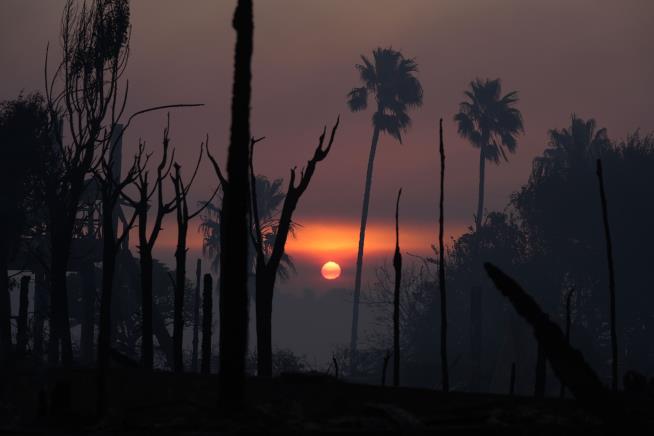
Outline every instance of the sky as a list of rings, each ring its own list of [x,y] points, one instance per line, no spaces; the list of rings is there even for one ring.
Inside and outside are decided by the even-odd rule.
[[[473,223],[478,185],[478,152],[457,135],[453,119],[471,79],[501,77],[504,92],[518,90],[526,133],[518,139],[518,151],[499,166],[489,165],[486,172],[486,210],[503,210],[512,193],[528,180],[532,160],[546,148],[548,129],[566,127],[573,112],[584,118],[593,117],[616,140],[639,128],[646,133],[654,130],[654,92],[650,82],[654,74],[654,2],[647,0],[555,0],[545,1],[501,0],[361,0],[355,1],[255,0],[255,38],[253,64],[252,135],[267,137],[256,148],[255,171],[270,178],[288,177],[290,167],[302,167],[312,154],[323,126],[331,127],[338,115],[342,118],[331,154],[319,166],[294,218],[302,226],[286,248],[296,261],[298,274],[278,287],[281,292],[321,292],[352,288],[364,180],[372,132],[370,111],[351,114],[346,105],[346,94],[361,83],[354,65],[378,47],[391,47],[416,60],[424,93],[424,105],[411,113],[412,125],[401,143],[382,135],[375,162],[366,253],[364,288],[372,282],[374,267],[392,256],[394,200],[398,189],[402,188],[400,243],[404,252],[426,255],[436,240],[438,180],[437,129],[439,117],[444,119],[446,157],[446,239],[460,235]],[[204,103],[202,108],[174,110],[171,114],[171,138],[179,161],[187,171],[194,165],[201,142],[208,133],[211,150],[224,165],[228,140],[234,35],[231,22],[235,1],[197,0],[183,3],[175,0],[142,0],[131,3],[132,27],[127,114],[149,106],[177,103]],[[0,58],[2,62],[0,100],[15,98],[19,91],[43,90],[45,44],[56,54],[63,0],[3,0],[0,4]],[[127,155],[141,137],[155,154],[160,146],[165,113],[152,113],[136,120],[126,135],[124,148]],[[191,195],[193,203],[207,198],[218,183],[208,162],[204,162]],[[172,264],[175,237],[173,216],[167,221],[155,254]],[[341,263],[344,275],[331,283],[319,278],[320,266],[329,259]],[[190,231],[191,259],[201,255],[201,235],[195,232],[197,222]]]

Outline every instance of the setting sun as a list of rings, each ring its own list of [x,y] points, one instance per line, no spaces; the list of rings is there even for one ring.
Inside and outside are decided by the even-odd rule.
[[[338,278],[341,274],[341,268],[339,264],[333,261],[328,261],[323,265],[321,269],[321,273],[324,278],[328,280],[333,280]]]

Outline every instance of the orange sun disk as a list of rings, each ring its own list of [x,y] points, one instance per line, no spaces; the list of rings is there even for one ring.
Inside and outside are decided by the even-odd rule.
[[[328,280],[333,280],[338,278],[341,274],[341,267],[336,262],[332,261],[328,261],[323,265],[321,269],[321,273],[324,278]]]

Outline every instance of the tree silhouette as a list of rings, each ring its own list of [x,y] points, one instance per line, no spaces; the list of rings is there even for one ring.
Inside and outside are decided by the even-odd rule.
[[[275,236],[272,241],[266,242],[261,230],[264,225],[259,214],[257,186],[252,160],[255,140],[251,139],[250,170],[252,193],[253,238],[256,256],[256,277],[255,281],[256,293],[257,366],[257,372],[259,376],[272,376],[273,363],[272,354],[272,306],[275,282],[284,256],[285,245],[289,234],[292,230],[292,215],[302,195],[308,187],[316,167],[317,163],[325,159],[331,149],[339,122],[338,118],[332,129],[328,144],[323,148],[326,131],[326,126],[319,138],[319,142],[314,154],[300,174],[299,180],[296,186],[296,168],[291,169],[289,183],[275,232],[269,232]],[[272,248],[266,249],[266,244]]]
[[[478,202],[475,220],[475,230],[479,232],[483,223],[485,176],[485,165],[487,160],[499,164],[501,158],[508,162],[506,150],[510,153],[514,153],[517,147],[516,135],[523,131],[522,115],[514,106],[518,99],[515,91],[502,96],[500,79],[490,80],[484,80],[476,79],[470,83],[470,90],[463,91],[468,100],[460,103],[459,111],[454,118],[457,124],[459,134],[470,141],[472,145],[480,149]],[[470,389],[478,389],[479,377],[481,338],[481,289],[478,284],[471,288],[470,298],[472,335],[471,336],[471,355],[473,360]]]
[[[174,372],[183,372],[183,332],[184,328],[183,309],[186,281],[186,265],[187,247],[186,243],[189,221],[202,212],[206,205],[210,204],[217,191],[216,189],[210,199],[193,212],[189,212],[187,197],[195,179],[202,159],[204,147],[208,146],[207,142],[202,144],[196,167],[189,181],[185,183],[181,174],[181,167],[178,163],[174,163],[174,171],[171,177],[175,194],[174,198],[178,232],[177,247],[175,252],[176,266],[174,301],[173,344],[174,366]]]
[[[395,215],[396,232],[396,242],[393,260],[393,265],[395,274],[394,278],[393,319],[393,362],[394,366],[393,377],[393,384],[396,388],[400,383],[400,289],[402,273],[402,259],[399,242],[399,206],[402,189],[400,188],[397,195]]]
[[[438,269],[441,312],[441,368],[442,388],[444,392],[449,392],[449,373],[447,353],[447,306],[445,274],[445,250],[443,238],[444,238],[444,188],[445,166],[445,153],[444,148],[442,118],[439,121],[439,145],[440,167],[440,187],[439,210],[439,264]]]
[[[170,120],[168,115],[166,126],[163,131],[162,148],[162,154],[156,172],[152,188],[150,187],[149,172],[146,167],[149,155],[144,152],[145,144],[141,142],[139,146],[139,165],[141,169],[132,183],[137,191],[137,197],[133,198],[123,190],[122,195],[136,212],[138,219],[138,241],[142,314],[142,322],[141,363],[144,368],[152,370],[153,366],[154,355],[153,342],[153,285],[152,281],[153,267],[153,260],[152,251],[160,232],[164,216],[175,210],[175,199],[164,201],[163,182],[170,173],[174,158],[174,151],[169,150],[170,140],[169,136]],[[148,233],[148,215],[151,199],[156,196],[156,209],[152,228]]]
[[[408,114],[408,109],[421,106],[423,94],[421,84],[415,76],[417,65],[413,59],[406,58],[398,51],[388,48],[378,48],[373,51],[373,62],[361,55],[363,63],[356,65],[363,86],[352,89],[348,95],[348,105],[353,112],[361,111],[367,108],[369,94],[374,96],[377,104],[375,112],[372,117],[373,131],[371,147],[368,161],[363,200],[355,279],[352,325],[350,346],[351,372],[356,372],[356,352],[358,332],[358,316],[361,287],[364,243],[370,197],[374,161],[380,133],[384,132],[401,142],[401,133],[407,130],[410,125],[411,120]]]
[[[49,142],[48,113],[42,96],[37,93],[26,96],[20,95],[17,99],[0,103],[0,205],[0,278],[0,364],[5,363],[10,358],[12,343],[11,338],[9,280],[8,269],[10,260],[17,252],[20,242],[20,236],[26,229],[29,215],[34,213],[34,203],[30,204],[30,198],[34,198],[33,191],[36,187],[39,169],[34,156],[43,151]]]
[[[263,249],[268,257],[272,251],[279,223],[279,210],[283,203],[285,195],[281,190],[284,179],[271,180],[261,175],[256,175],[253,189],[257,194],[257,207],[259,215],[259,231],[262,235]],[[217,200],[212,203],[200,202],[205,208],[206,213],[201,216],[202,221],[199,228],[203,235],[203,254],[211,259],[211,266],[214,271],[219,272],[220,246],[220,207]],[[278,274],[281,279],[287,279],[296,270],[292,259],[288,254],[284,253],[278,269]],[[256,256],[250,256],[248,271],[254,275]],[[295,231],[296,224],[291,222],[291,234]],[[253,238],[250,238],[251,248],[254,253]],[[251,233],[256,233],[253,221]]]
[[[61,31],[62,59],[51,78],[48,72],[48,57],[46,53],[46,97],[56,138],[55,147],[59,165],[49,167],[46,175],[45,188],[45,201],[48,213],[51,255],[50,275],[51,283],[51,327],[49,357],[50,362],[58,362],[60,346],[64,366],[71,367],[73,358],[68,303],[68,296],[66,275],[80,199],[88,186],[87,177],[98,165],[97,150],[109,141],[125,108],[126,90],[120,93],[118,82],[126,67],[129,50],[129,6],[127,0],[114,0],[96,1],[78,6],[73,1],[68,0],[64,8]],[[58,121],[62,115],[65,122],[70,140],[64,145],[62,127]],[[59,81],[63,89],[54,89]]]
[[[237,407],[242,404],[244,393],[248,322],[248,217],[250,201],[249,164],[251,81],[252,77],[251,64],[253,49],[253,6],[251,0],[238,0],[232,23],[236,33],[231,113],[230,140],[227,159],[227,180],[222,174],[215,160],[210,156],[224,193],[221,211],[220,245],[223,254],[220,258],[220,384],[219,396],[221,404],[225,407]]]
[[[513,106],[518,102],[518,95],[516,91],[510,92],[502,96],[501,79],[489,80],[476,79],[470,83],[470,90],[463,91],[468,100],[460,103],[459,111],[454,118],[457,123],[459,134],[470,141],[472,145],[480,150],[478,207],[475,221],[477,231],[482,226],[483,218],[485,171],[485,162],[489,161],[499,164],[502,158],[508,162],[507,153],[515,153],[517,146],[516,136],[523,131],[523,124],[521,112]]]

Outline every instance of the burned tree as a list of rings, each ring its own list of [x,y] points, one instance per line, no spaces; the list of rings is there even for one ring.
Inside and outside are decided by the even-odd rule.
[[[514,280],[492,264],[486,262],[484,265],[487,273],[499,291],[509,300],[516,310],[532,327],[536,338],[557,377],[565,384],[579,401],[586,406],[598,412],[605,412],[608,404],[608,392],[604,387],[596,374],[588,364],[580,352],[567,344],[564,336],[559,327],[549,319],[534,300]]]
[[[393,361],[394,365],[393,372],[393,383],[395,387],[399,386],[400,380],[400,290],[402,270],[402,258],[399,243],[399,205],[402,189],[399,189],[396,202],[395,219],[396,229],[396,243],[393,261],[393,265],[395,273],[394,288],[393,332],[393,345],[394,349],[393,356]]]
[[[251,63],[253,48],[253,9],[252,0],[238,0],[232,24],[236,32],[236,42],[234,60],[234,74],[232,95],[230,140],[227,161],[227,179],[224,178],[215,160],[211,158],[224,193],[220,220],[221,224],[220,235],[222,253],[220,257],[220,393],[221,404],[227,407],[238,405],[243,398],[244,391],[247,344],[248,318],[247,266],[248,262],[248,220],[250,191],[248,173],[249,167],[250,115],[251,87]]]
[[[211,345],[213,313],[213,289],[212,276],[208,273],[204,275],[204,285],[202,302],[203,306],[202,323],[202,340],[201,363],[201,374],[210,374],[211,354]]]
[[[178,163],[174,163],[174,172],[171,177],[175,194],[174,198],[178,232],[177,245],[175,253],[176,265],[174,300],[173,345],[173,354],[174,358],[173,371],[178,372],[183,372],[183,333],[184,327],[183,308],[186,280],[186,265],[187,247],[186,243],[189,221],[198,215],[210,203],[217,192],[217,189],[208,201],[204,202],[202,206],[193,212],[189,212],[187,197],[195,179],[202,159],[205,144],[203,142],[194,172],[188,183],[184,183],[181,173],[181,167]]]
[[[332,129],[328,144],[324,146],[326,131],[326,127],[324,128],[313,156],[307,163],[306,167],[300,172],[299,180],[296,185],[296,168],[291,169],[288,187],[271,250],[267,253],[264,244],[257,202],[255,175],[252,162],[253,148],[257,140],[251,139],[250,164],[250,183],[252,191],[252,215],[254,223],[252,227],[256,259],[256,276],[255,280],[256,292],[257,367],[258,376],[272,376],[272,306],[275,283],[279,267],[284,255],[285,246],[292,224],[292,215],[298,203],[300,198],[307,188],[315,171],[317,163],[325,159],[331,149],[339,122],[338,118]]]
[[[133,226],[136,216],[135,212],[128,221],[119,211],[119,202],[126,187],[134,182],[139,173],[143,171],[143,160],[144,148],[140,147],[132,165],[125,177],[121,177],[120,169],[123,128],[117,124],[115,133],[111,141],[103,151],[100,165],[95,175],[95,180],[101,197],[102,259],[102,280],[97,357],[98,373],[98,414],[104,413],[105,390],[106,386],[105,373],[109,365],[111,346],[111,313],[117,255]],[[119,233],[118,224],[120,218],[123,226]]]
[[[196,286],[193,298],[193,328],[192,351],[192,361],[191,365],[193,373],[198,371],[198,360],[199,338],[200,308],[201,281],[202,277],[201,259],[197,259],[196,272]]]
[[[144,368],[153,369],[154,352],[153,345],[153,260],[152,251],[161,230],[161,226],[164,216],[175,210],[174,199],[168,202],[164,201],[163,186],[163,181],[169,175],[173,161],[174,153],[169,151],[170,142],[169,133],[170,121],[168,115],[167,124],[163,131],[162,150],[162,155],[156,170],[152,188],[150,188],[149,171],[145,168],[147,161],[147,155],[142,165],[142,170],[138,172],[132,184],[137,189],[137,197],[133,198],[122,190],[122,195],[134,210],[138,220],[138,241],[139,259],[141,278],[140,282],[141,292],[142,318],[142,348],[141,363]],[[152,228],[148,233],[148,213],[151,201],[156,196],[156,208]],[[140,142],[139,149],[144,149],[145,145]]]

